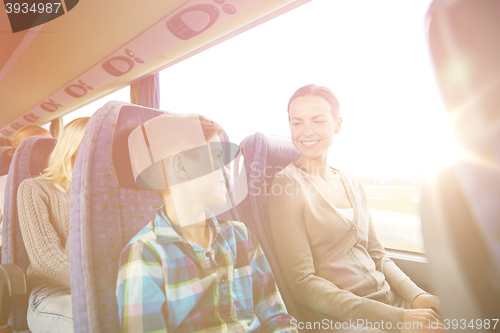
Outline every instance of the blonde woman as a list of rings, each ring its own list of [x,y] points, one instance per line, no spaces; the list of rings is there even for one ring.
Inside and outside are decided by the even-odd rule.
[[[69,228],[69,194],[70,182],[76,155],[84,134],[89,117],[74,120],[65,126],[49,159],[48,166],[39,177],[24,180],[19,186],[17,199],[20,225],[24,242],[30,261],[30,265],[27,271],[28,287],[31,291],[27,317],[28,325],[32,333],[57,332],[73,332],[73,321],[70,291],[70,271],[68,253],[66,248]]]

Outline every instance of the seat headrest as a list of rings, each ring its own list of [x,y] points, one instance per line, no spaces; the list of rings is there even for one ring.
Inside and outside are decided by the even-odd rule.
[[[0,176],[7,174],[9,170],[10,164],[13,156],[9,156],[8,153],[10,151],[11,147],[0,147]]]
[[[280,171],[291,163],[297,160],[300,154],[297,148],[293,144],[290,138],[288,138],[270,135],[264,135],[265,139],[267,142],[267,151],[266,166],[265,173],[266,177],[270,177],[274,178],[275,174]]]
[[[0,147],[0,158],[2,158],[4,154],[5,154],[13,147]]]
[[[120,187],[140,189],[136,184],[134,179],[130,160],[128,144],[128,136],[136,127],[153,118],[165,113],[161,111],[140,106],[126,105],[121,108],[118,118],[113,139],[112,148],[113,163],[118,182]]]
[[[48,161],[49,156],[55,146],[57,139],[48,137],[41,137],[34,142],[30,156],[29,169],[30,167],[30,173],[32,177],[36,177],[47,167]]]
[[[500,13],[498,1],[484,0],[434,0],[427,14],[427,29],[428,39],[436,76],[442,97],[453,124],[454,131],[463,148],[473,151],[480,152],[499,150],[500,136],[499,126],[500,120],[500,60]]]
[[[299,151],[294,147],[290,138],[275,136],[257,132],[256,134],[246,137],[241,143],[241,148],[244,158],[246,171],[247,175],[259,175],[258,179],[252,178],[252,182],[258,181],[263,183],[265,193],[268,194],[270,186],[276,174],[282,170],[291,163],[297,160],[299,156]],[[253,172],[255,168],[260,169],[255,173]]]

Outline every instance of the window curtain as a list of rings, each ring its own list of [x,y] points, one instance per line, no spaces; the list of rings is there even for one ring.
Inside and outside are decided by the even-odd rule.
[[[157,109],[161,108],[160,107],[159,73],[146,77],[141,80],[130,85],[130,93],[131,103],[142,106]]]

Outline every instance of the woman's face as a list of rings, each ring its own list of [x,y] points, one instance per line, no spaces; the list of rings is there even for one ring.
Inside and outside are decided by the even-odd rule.
[[[331,108],[327,101],[321,97],[317,96],[305,96],[294,99],[291,104],[289,109],[290,121],[289,123],[291,132],[292,141],[294,145],[300,152],[302,158],[308,158],[314,160],[319,158],[326,157],[327,151],[333,142],[334,134],[339,133],[342,120],[340,116],[334,119]]]

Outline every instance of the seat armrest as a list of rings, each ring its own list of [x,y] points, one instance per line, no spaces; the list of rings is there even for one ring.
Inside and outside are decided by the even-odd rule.
[[[12,302],[13,298],[18,297],[25,298],[27,293],[27,286],[25,274],[20,267],[14,264],[0,264],[0,332],[7,327],[8,322],[12,307]]]
[[[27,287],[26,278],[25,274],[20,267],[14,264],[0,264],[0,287],[6,285],[7,287],[9,297],[12,297],[20,295],[25,295],[27,292]]]

